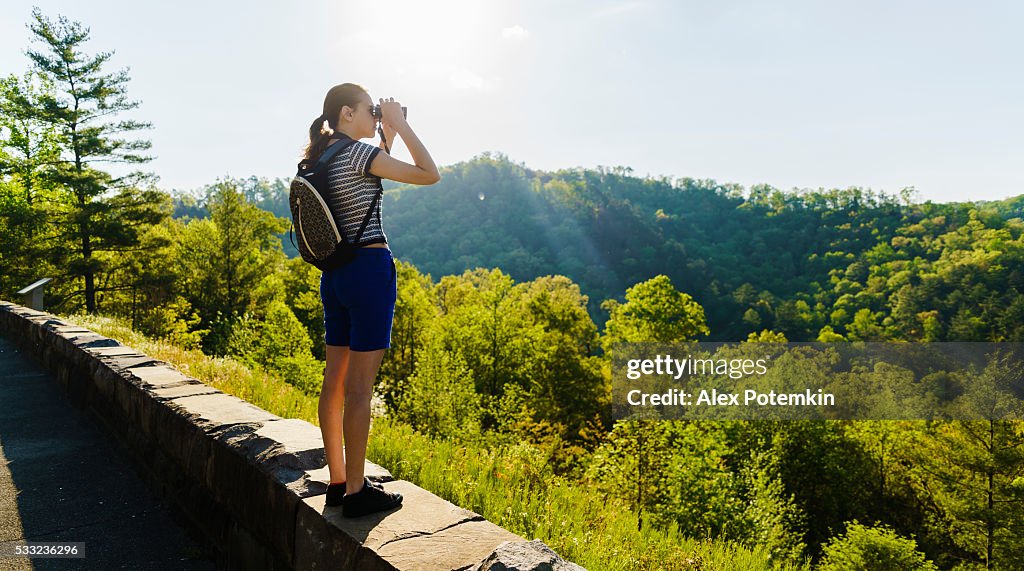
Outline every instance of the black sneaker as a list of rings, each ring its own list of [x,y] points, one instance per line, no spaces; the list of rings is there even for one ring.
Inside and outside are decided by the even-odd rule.
[[[370,485],[369,480],[364,478],[364,486],[360,491],[354,494],[346,494],[342,500],[342,516],[348,518],[357,517],[391,509],[400,505],[403,498],[401,494],[387,491]]]
[[[346,483],[338,483],[336,484],[329,484],[326,491],[326,506],[340,506],[346,490]],[[374,487],[383,490],[383,486],[378,482],[364,479],[365,482]]]

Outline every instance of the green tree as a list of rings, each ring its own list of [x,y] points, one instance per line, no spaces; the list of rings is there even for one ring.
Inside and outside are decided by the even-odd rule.
[[[700,335],[711,333],[705,322],[704,309],[687,294],[677,291],[667,276],[659,275],[651,279],[637,284],[626,290],[626,303],[620,303],[614,299],[604,301],[601,307],[610,313],[602,343],[607,352],[615,343],[662,342],[677,342],[691,340]]]
[[[801,529],[806,533],[800,538],[787,537],[785,533],[776,534],[774,549],[792,552],[791,548],[800,543],[806,544],[806,554],[816,558],[833,530],[841,528],[843,521],[874,516],[883,517],[886,512],[879,505],[871,477],[872,463],[859,442],[848,436],[844,424],[836,421],[819,421],[764,420],[725,423],[723,429],[729,445],[728,466],[741,473],[746,469],[771,474],[771,478],[758,484],[767,488],[759,492],[754,483],[756,479],[748,476],[744,495],[751,501],[759,494],[774,493],[774,500],[783,502],[769,509],[759,507],[747,514],[755,522],[762,521],[761,527],[754,526],[754,537],[765,532],[765,526],[776,517],[787,523],[787,527],[779,528],[789,534]],[[770,489],[771,480],[777,480],[785,486],[780,490]],[[756,460],[761,465],[754,469],[750,463]],[[760,458],[762,452],[768,452],[769,456]]]
[[[993,569],[1016,569],[1024,566],[1024,422],[1004,418],[1021,418],[1022,412],[1019,399],[1013,397],[1010,388],[1021,379],[1022,369],[1018,360],[995,354],[980,373],[966,373],[961,376],[965,392],[954,403],[957,416],[964,419],[933,423],[916,448],[909,452],[917,469],[919,493],[927,504],[935,506],[938,533],[948,534],[957,545],[973,556],[975,562]]]
[[[11,181],[16,183],[23,189],[25,202],[29,204],[34,203],[41,186],[47,182],[45,178],[41,178],[41,172],[59,160],[60,148],[59,133],[53,125],[43,120],[38,110],[44,100],[52,98],[54,87],[47,77],[33,71],[28,71],[22,77],[12,74],[5,78],[0,78],[0,127],[3,131],[3,136],[0,140],[0,174],[11,177]]]
[[[211,354],[223,354],[234,323],[245,312],[259,313],[271,300],[284,298],[284,281],[277,277],[284,261],[280,240],[275,234],[287,229],[286,221],[247,202],[234,184],[228,180],[210,186],[206,203],[212,217],[189,221],[177,246],[175,272],[180,279],[179,291],[201,317],[201,329],[209,330],[203,341],[203,350]]]
[[[179,289],[180,284],[175,256],[177,245],[184,231],[182,222],[167,217],[162,223],[150,226],[140,237],[139,248],[130,255],[124,255],[110,262],[111,281],[128,286],[119,291],[109,291],[104,294],[105,313],[124,317],[130,320],[133,329],[156,338],[166,338],[179,345],[191,348],[198,348],[204,331],[199,330],[200,317]],[[170,212],[170,197],[165,195],[164,210]]]
[[[97,168],[96,163],[139,164],[151,159],[136,152],[151,148],[149,141],[121,139],[121,134],[149,128],[151,124],[132,120],[110,121],[111,116],[137,108],[140,103],[126,99],[128,72],[103,73],[103,68],[114,52],[106,52],[90,57],[81,48],[89,38],[89,29],[62,16],[54,23],[35,8],[29,28],[42,49],[26,51],[37,73],[54,86],[52,90],[42,90],[35,116],[59,134],[60,159],[54,167],[44,171],[49,183],[66,191],[66,196],[52,214],[52,223],[63,232],[60,242],[53,244],[54,262],[67,269],[69,277],[82,278],[83,288],[70,293],[59,305],[82,295],[88,313],[97,312],[99,291],[124,288],[121,284],[97,285],[97,277],[108,270],[109,259],[96,254],[103,252],[123,253],[138,247],[140,230],[163,219],[166,215],[159,206],[163,200],[156,190],[139,190],[137,186],[155,177],[137,170],[118,177]]]
[[[526,318],[524,326],[531,332],[534,343],[531,360],[524,369],[524,376],[529,382],[522,395],[532,412],[532,420],[518,420],[516,429],[547,451],[556,473],[563,474],[580,470],[597,431],[602,431],[610,420],[607,416],[611,399],[610,378],[606,375],[603,359],[592,354],[598,347],[597,328],[587,312],[587,297],[581,294],[577,285],[564,276],[544,276],[522,284],[518,312]],[[502,398],[515,400],[517,393],[507,392]]]
[[[829,319],[833,331],[851,340],[876,340],[897,339],[927,341],[1013,341],[1024,335],[1024,265],[1024,224],[1017,218],[988,215],[971,204],[958,210],[937,214],[919,206],[904,217],[904,223],[888,241],[882,241],[852,257],[845,269],[837,268],[833,273],[833,287],[817,296],[823,308],[831,304]]]
[[[52,169],[59,156],[59,136],[52,126],[39,118],[37,110],[43,93],[53,88],[44,76],[29,71],[20,78],[13,74],[6,78],[0,78],[0,232],[5,238],[0,244],[0,292],[7,292],[45,275],[50,275],[53,268],[47,264],[45,255],[49,238],[46,225],[46,202],[52,200],[53,184],[44,176],[46,169]]]
[[[396,417],[423,432],[440,438],[451,438],[459,441],[472,438],[480,433],[480,404],[470,369],[456,348],[446,348],[441,340],[432,336],[419,353],[415,372],[406,382],[407,386],[398,398],[396,405]]]
[[[515,284],[511,277],[499,270],[487,270],[478,268],[458,276],[445,276],[435,287],[435,292],[442,314],[431,333],[441,336],[447,349],[458,351],[464,357],[473,377],[485,411],[482,424],[485,429],[496,427],[492,409],[496,401],[504,392],[504,384],[513,383],[529,390],[529,372],[536,361],[541,347],[539,340],[542,333],[538,326],[531,324],[527,315],[518,310],[523,288]]]
[[[405,380],[415,373],[417,361],[427,342],[433,335],[431,330],[441,313],[434,301],[433,293],[434,285],[429,274],[423,274],[412,264],[396,259],[398,293],[392,330],[391,346],[380,370],[378,388],[387,406],[392,408],[406,386]]]
[[[741,468],[741,475],[748,490],[745,517],[749,522],[748,543],[752,545],[763,545],[769,549],[773,562],[798,563],[802,557],[806,544],[802,541],[806,531],[806,516],[798,506],[793,494],[786,494],[779,467],[779,458],[773,449],[752,451],[750,462]]]
[[[627,501],[641,514],[640,520],[649,519],[657,526],[667,526],[672,521],[689,536],[740,539],[746,533],[747,525],[744,519],[744,502],[740,493],[739,480],[727,465],[725,459],[729,452],[721,425],[713,422],[622,420],[616,423],[606,440],[594,453],[584,481],[596,490]]]
[[[228,343],[229,353],[240,357],[249,364],[255,364],[265,368],[272,368],[280,358],[309,355],[312,344],[305,329],[285,303],[275,300],[260,314],[245,314],[234,328]]]
[[[281,300],[274,300],[258,313],[245,313],[233,326],[227,344],[227,352],[250,366],[258,368],[280,375],[282,379],[310,395],[320,394],[323,378],[323,362],[316,360],[310,353],[312,342],[305,327],[295,316],[287,305]]]
[[[938,568],[919,551],[914,540],[901,537],[893,530],[884,526],[872,527],[865,526],[853,520],[847,527],[843,535],[834,538],[823,548],[824,556],[818,570],[823,571],[841,571],[860,570],[883,571],[938,571]]]
[[[596,328],[585,309],[587,301],[572,282],[561,276],[550,276],[518,284],[500,270],[478,269],[456,276],[446,276],[432,289],[440,312],[425,331],[427,335],[442,338],[445,347],[462,355],[474,379],[484,412],[482,419],[482,428],[516,433],[535,442],[546,441],[545,449],[557,457],[561,469],[573,469],[580,451],[572,447],[590,437],[585,435],[600,419],[603,404],[608,402],[610,389],[599,358],[589,354],[596,346]],[[528,404],[531,419],[523,419],[519,402]],[[500,419],[516,419],[513,424],[501,424]]]
[[[300,257],[294,257],[285,261],[281,279],[285,294],[284,300],[295,316],[305,327],[312,342],[311,350],[314,357],[321,360],[326,360],[324,336],[325,332],[323,308],[319,289],[322,273],[319,269],[305,261]]]

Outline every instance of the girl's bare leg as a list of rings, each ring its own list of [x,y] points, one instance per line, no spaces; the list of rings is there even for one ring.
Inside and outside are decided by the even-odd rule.
[[[318,413],[325,450],[325,454],[330,475],[330,482],[341,482],[346,480],[346,462],[343,450],[343,409],[345,396],[346,374],[349,362],[350,350],[348,346],[338,346],[326,345],[326,365],[324,379],[318,407]]]
[[[344,410],[343,424],[346,462],[346,493],[358,493],[363,485],[364,473],[370,418],[370,406],[373,383],[383,358],[384,349],[370,351],[350,351],[344,389]]]

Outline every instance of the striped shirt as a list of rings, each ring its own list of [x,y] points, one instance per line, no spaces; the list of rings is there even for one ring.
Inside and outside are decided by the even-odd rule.
[[[333,158],[328,166],[328,182],[327,203],[334,215],[338,228],[350,243],[354,240],[376,193],[381,189],[381,179],[371,174],[369,169],[380,148],[357,140]],[[388,242],[381,225],[381,210],[382,196],[377,202],[374,214],[370,219],[359,241],[358,245]]]

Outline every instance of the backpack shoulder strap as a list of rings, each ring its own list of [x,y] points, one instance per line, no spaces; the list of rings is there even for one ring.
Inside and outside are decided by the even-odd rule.
[[[379,188],[374,197],[358,231],[353,243],[357,244],[363,233],[370,219],[373,214],[378,201],[382,197],[383,191],[382,187]],[[378,223],[380,223],[379,214],[378,210]]]
[[[338,153],[342,151],[357,141],[344,135],[342,138],[331,145],[322,153],[317,161],[313,163],[307,159],[302,161],[297,165],[299,169],[307,168],[313,164],[316,170],[320,169]]]

